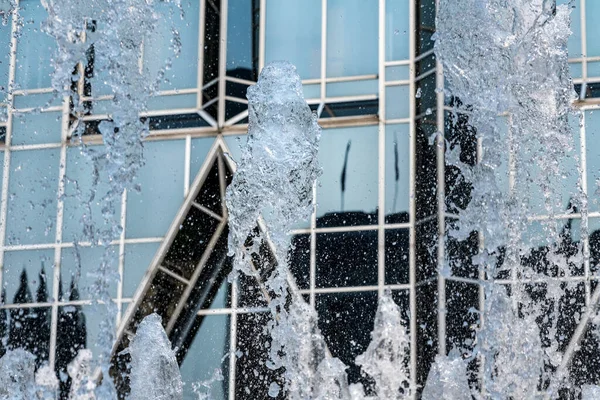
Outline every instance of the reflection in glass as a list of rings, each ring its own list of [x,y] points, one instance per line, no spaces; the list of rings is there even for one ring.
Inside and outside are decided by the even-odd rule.
[[[378,185],[378,126],[364,126],[323,130],[319,153],[319,161],[323,169],[317,189],[317,226],[360,225],[377,223]]]
[[[316,261],[316,287],[345,287],[373,285],[377,285],[377,249],[378,233],[376,229],[367,231],[334,233],[323,233],[317,234]],[[344,251],[338,251],[343,247]]]
[[[410,190],[409,186],[410,176],[410,149],[409,124],[396,124],[394,125],[386,125],[385,129],[386,133],[385,154],[385,204],[386,222],[391,223],[403,223],[408,222],[408,216],[410,196]]]

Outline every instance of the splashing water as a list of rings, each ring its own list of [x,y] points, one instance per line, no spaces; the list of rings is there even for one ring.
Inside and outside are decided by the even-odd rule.
[[[101,200],[104,224],[100,227],[92,225],[89,213],[84,216],[83,225],[84,240],[104,247],[104,253],[94,274],[94,282],[90,290],[97,302],[96,312],[100,314],[101,323],[97,341],[99,350],[98,362],[103,374],[102,383],[96,389],[97,397],[103,399],[116,398],[116,392],[109,374],[111,352],[114,341],[116,306],[111,299],[110,284],[120,278],[114,267],[115,251],[109,244],[119,238],[123,229],[115,212],[126,190],[140,190],[134,181],[138,171],[143,165],[143,140],[149,133],[148,120],[140,120],[140,112],[146,110],[148,100],[157,90],[171,61],[165,59],[165,65],[156,76],[151,76],[148,68],[140,68],[139,59],[142,46],[150,46],[158,39],[156,27],[162,20],[155,9],[156,1],[116,0],[71,1],[43,0],[43,5],[48,13],[48,18],[42,29],[55,39],[58,47],[54,59],[54,71],[51,82],[57,96],[73,96],[73,115],[77,118],[74,123],[73,137],[81,137],[86,126],[79,118],[86,113],[76,94],[71,91],[72,81],[79,77],[73,75],[73,66],[86,64],[89,54],[93,52],[95,76],[92,80],[92,87],[108,89],[112,97],[108,110],[109,118],[98,125],[105,146],[89,147],[80,139],[81,152],[88,156],[94,167],[94,178],[92,187],[86,199],[88,206],[95,200],[97,186],[100,180],[109,182],[111,188]],[[179,54],[179,40],[174,32],[174,57]],[[179,6],[179,0],[165,1]]]
[[[560,357],[555,331],[558,318],[550,316],[545,332],[551,342],[543,347],[536,319],[548,312],[531,299],[523,284],[513,284],[510,299],[504,289],[493,282],[500,272],[504,272],[514,279],[536,277],[547,283],[545,299],[556,306],[564,291],[547,276],[536,273],[521,263],[530,250],[525,235],[530,227],[527,218],[538,205],[550,216],[563,212],[562,191],[565,187],[564,177],[576,171],[565,171],[565,165],[573,149],[573,136],[568,124],[574,93],[568,67],[567,40],[570,34],[569,5],[554,6],[553,1],[537,0],[446,0],[440,2],[435,39],[435,52],[442,62],[448,85],[446,93],[455,99],[455,113],[467,114],[483,149],[478,164],[472,167],[461,162],[459,145],[447,150],[447,163],[459,167],[464,177],[472,186],[470,204],[460,212],[457,228],[452,234],[463,241],[473,230],[481,233],[483,250],[473,260],[492,282],[484,284],[487,306],[483,312],[485,323],[478,334],[475,352],[483,362],[482,395],[496,399],[534,398],[539,380]],[[569,263],[575,261],[560,252],[561,239],[557,221],[551,219],[546,226],[547,241],[552,244],[546,260],[559,270],[559,276],[568,274]],[[586,203],[576,187],[572,194],[573,201],[585,212]],[[536,204],[535,191],[542,193],[542,200]],[[577,257],[581,260],[583,250],[579,247]]]
[[[286,62],[276,62],[265,67],[256,85],[248,89],[249,109],[249,126],[248,139],[235,175],[226,195],[230,226],[229,251],[236,256],[235,267],[238,273],[255,274],[248,262],[250,254],[258,251],[256,247],[245,249],[244,244],[262,214],[268,231],[268,238],[273,244],[277,265],[265,284],[272,295],[269,304],[273,317],[268,326],[271,342],[267,366],[272,369],[284,368],[285,385],[283,389],[289,399],[366,399],[361,385],[348,386],[347,367],[340,360],[330,355],[326,343],[317,326],[318,317],[315,310],[300,297],[289,284],[288,255],[290,240],[288,233],[295,222],[308,218],[312,209],[311,203],[313,186],[320,173],[317,158],[320,129],[302,94],[301,81],[294,67]],[[406,394],[410,392],[406,358],[409,340],[402,323],[398,307],[387,293],[380,299],[372,337],[373,341],[365,353],[357,358],[365,373],[375,379],[378,398],[387,399],[398,398],[401,388]],[[273,397],[277,396],[282,388],[273,381],[268,392]]]
[[[147,399],[166,400],[181,400],[183,396],[183,388],[179,366],[170,342],[161,323],[160,315],[154,313],[145,317],[139,325],[128,349],[131,355],[131,371],[130,375],[131,391],[128,400],[143,400]]]

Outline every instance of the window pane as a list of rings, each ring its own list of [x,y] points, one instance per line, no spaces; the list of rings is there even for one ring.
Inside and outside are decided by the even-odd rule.
[[[11,169],[9,187],[9,193],[7,221],[7,243],[14,244],[51,243],[55,241],[56,210],[56,201],[58,185],[58,176],[60,149],[45,149],[43,150],[36,150],[14,151],[11,156]]]
[[[253,47],[253,2],[248,0],[228,0],[228,6],[227,47],[227,75],[249,80],[255,80],[254,72]]]
[[[386,33],[386,61],[399,60],[405,60],[409,58],[410,33],[409,30],[409,0],[386,0],[386,25],[385,29]]]
[[[151,141],[145,143],[144,153],[146,162],[139,172],[137,181],[141,187],[141,192],[129,191],[127,199],[127,225],[126,234],[128,238],[137,237],[159,237],[164,236],[183,200],[185,140],[174,140],[172,141]]]
[[[295,65],[299,74],[302,79],[320,78],[321,52],[321,0],[268,0],[266,12],[266,41],[265,58],[267,63],[277,60],[286,60]]]
[[[317,242],[316,255],[317,259],[316,272],[316,287],[345,287],[377,285],[377,254],[378,230],[367,231],[336,233],[325,233],[317,234]],[[346,251],[339,251],[342,247]]]
[[[11,251],[5,252],[4,258],[3,275],[3,288],[6,292],[5,302],[8,304],[17,304],[37,302],[51,302],[53,298],[52,290],[53,286],[53,271],[54,249],[50,250],[29,250]]]
[[[77,248],[66,248],[62,250],[61,259],[61,281],[63,295],[61,301],[73,301],[81,299],[93,299],[97,298],[97,294],[92,292],[93,286],[96,279],[96,272],[105,253],[105,247],[81,247]],[[118,246],[112,246],[112,252],[109,256],[109,270],[117,272],[118,264]],[[117,298],[118,277],[114,276],[110,283],[109,291],[111,298]],[[77,289],[76,293],[73,289]]]
[[[409,188],[410,174],[410,149],[409,124],[386,125],[386,129],[385,177],[386,186],[385,193],[385,203],[386,221],[391,222],[408,222],[408,217],[410,194]]]
[[[95,230],[106,230],[112,228],[112,222],[106,222],[102,213],[104,205],[103,199],[109,191],[110,187],[106,179],[100,179],[97,186],[93,186],[94,174],[94,164],[87,155],[83,154],[79,147],[68,147],[67,152],[64,204],[63,241],[89,241],[90,237],[85,231],[87,227],[93,226]],[[116,219],[120,220],[121,202],[117,201],[115,205],[114,213]],[[98,146],[90,146],[90,151],[99,151]]]
[[[158,25],[149,40],[144,47],[144,66],[149,69],[151,79],[157,79],[159,70],[165,68],[167,59],[172,59],[172,64],[165,74],[166,82],[161,82],[159,90],[193,88],[197,86],[198,41],[199,33],[199,1],[181,2],[185,18],[181,19],[179,10],[171,4],[166,2],[156,2],[155,7],[161,15],[160,19],[162,23]],[[176,30],[181,40],[181,50],[178,57],[174,57],[173,44],[173,35],[172,30]]]
[[[11,142],[13,145],[26,144],[55,143],[60,143],[61,139],[61,131],[62,119],[60,113],[48,112],[49,113],[30,114],[32,113],[22,114],[16,114],[13,120]]]
[[[328,0],[327,5],[327,76],[332,77],[374,74],[378,73],[378,8],[375,2],[367,2],[360,0]]]
[[[317,225],[325,226],[360,225],[377,223],[376,211],[378,200],[378,126],[373,126],[330,129],[323,130],[319,153],[319,161],[323,169],[317,189]]]
[[[181,374],[184,385],[184,399],[197,399],[201,393],[208,396],[203,398],[217,399],[227,399],[228,379],[224,378],[228,375],[229,359],[225,356],[229,351],[229,315],[216,315],[203,317],[198,331],[180,367]],[[222,380],[214,379],[217,369],[221,369],[223,376]],[[212,380],[208,388],[201,385],[202,382],[208,382]]]
[[[54,56],[56,45],[54,39],[45,33],[41,31],[41,24],[47,19],[47,13],[39,1],[28,0],[26,1],[21,1],[19,14],[23,21],[24,25],[21,32],[17,46],[17,59],[16,78],[17,86],[24,89],[41,88],[46,88],[51,86],[51,75],[53,71],[53,64],[51,60]]]

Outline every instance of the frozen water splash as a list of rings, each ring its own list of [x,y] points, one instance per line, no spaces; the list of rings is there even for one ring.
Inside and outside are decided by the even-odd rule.
[[[183,387],[178,364],[170,342],[162,326],[160,316],[154,313],[144,318],[139,325],[128,349],[131,356],[131,371],[130,375],[131,389],[129,400],[145,400],[149,399],[164,400],[181,400],[183,396]]]
[[[21,400],[28,399],[48,400],[55,399],[58,383],[51,368],[41,367],[36,375],[35,368],[35,356],[27,351],[20,349],[6,351],[8,352],[0,359],[0,400]]]
[[[314,308],[307,304],[289,285],[288,256],[290,241],[288,233],[296,222],[308,218],[312,209],[311,203],[313,186],[320,173],[317,158],[320,129],[314,115],[303,98],[301,82],[294,67],[286,62],[278,62],[269,65],[262,71],[257,84],[248,89],[249,109],[249,126],[248,139],[235,175],[226,195],[230,226],[229,253],[236,256],[235,270],[252,275],[256,274],[247,262],[255,248],[245,249],[246,240],[255,227],[260,216],[264,217],[277,262],[275,270],[265,284],[272,295],[269,303],[273,318],[268,324],[271,340],[267,365],[271,369],[282,369],[286,381],[283,387],[273,381],[269,388],[269,396],[276,397],[283,391],[287,397],[294,400],[315,399],[367,399],[361,384],[348,386],[347,366],[331,355],[317,325],[318,317]],[[376,381],[377,399],[407,398],[413,390],[408,375],[407,355],[409,340],[403,325],[399,309],[388,293],[380,298],[371,344],[366,352],[356,359],[364,372]]]
[[[228,188],[226,198],[230,221],[229,251],[231,256],[238,251],[256,224],[261,213],[269,227],[270,239],[281,245],[288,243],[287,233],[293,224],[310,216],[313,184],[320,173],[317,157],[320,128],[317,124],[316,115],[312,113],[303,96],[301,82],[294,66],[286,62],[268,64],[261,73],[257,84],[248,88],[249,112],[249,127],[247,144],[242,151],[241,159],[232,183]],[[278,247],[280,263],[286,256],[287,246]]]
[[[87,349],[80,349],[75,359],[67,366],[67,371],[72,380],[69,396],[69,400],[95,400],[96,398],[94,391],[96,384],[91,378],[92,374],[91,363],[92,365],[93,356],[91,350]]]
[[[165,72],[171,62],[169,58],[157,76],[153,76],[148,67],[140,67],[139,61],[143,45],[151,47],[159,42],[159,33],[155,27],[167,20],[155,10],[159,1],[149,0],[43,0],[42,4],[48,12],[48,18],[42,29],[56,40],[57,48],[53,61],[54,67],[52,82],[56,97],[72,96],[74,139],[82,135],[86,124],[80,119],[86,112],[77,94],[70,89],[85,68],[76,68],[77,74],[73,74],[74,67],[93,63],[94,76],[91,80],[92,95],[110,93],[112,100],[106,104],[109,119],[101,121],[98,128],[103,138],[104,146],[87,147],[81,142],[81,150],[90,160],[94,167],[93,186],[88,197],[79,200],[101,203],[103,222],[102,226],[93,226],[90,215],[86,214],[83,224],[84,240],[104,247],[104,253],[93,276],[94,282],[90,290],[97,303],[96,308],[101,320],[97,344],[99,349],[97,364],[101,366],[103,375],[102,384],[96,388],[97,398],[108,399],[116,398],[116,393],[109,375],[109,363],[114,339],[116,306],[112,301],[109,289],[112,282],[119,279],[115,266],[116,253],[108,244],[120,237],[122,229],[115,211],[120,203],[125,189],[139,190],[135,182],[137,171],[144,165],[142,140],[149,134],[148,120],[140,120],[140,112],[146,110],[149,97],[154,94],[165,77]],[[103,198],[95,199],[97,186],[100,181],[109,182],[110,188]],[[173,29],[173,58],[179,54],[180,39]],[[161,0],[165,2],[180,7],[179,0]]]
[[[514,278],[531,276],[544,281],[547,277],[530,270],[521,262],[530,249],[525,237],[529,224],[527,218],[536,206],[551,216],[564,211],[562,195],[566,190],[566,178],[577,171],[566,169],[566,160],[573,155],[573,135],[568,124],[574,93],[568,67],[567,42],[570,32],[570,10],[568,5],[555,6],[554,0],[441,0],[436,23],[435,51],[443,65],[445,77],[449,85],[446,89],[457,114],[468,115],[469,124],[474,128],[483,149],[478,163],[472,167],[460,161],[460,146],[448,146],[446,157],[448,163],[459,167],[464,178],[472,186],[470,203],[460,213],[460,218],[453,235],[464,240],[474,231],[480,232],[484,239],[482,252],[473,259],[492,281],[485,288],[487,306],[483,311],[485,324],[478,333],[475,351],[484,364],[484,396],[496,399],[533,398],[541,379],[560,358],[556,332],[557,317],[548,316],[544,334],[548,339],[543,348],[536,317],[549,313],[539,304],[550,303],[555,310],[564,290],[547,282],[543,300],[532,301],[524,285],[513,285],[510,299],[503,289],[492,283],[500,270]],[[569,263],[583,258],[582,249],[577,249],[577,256],[572,260],[560,252],[561,240],[558,222],[550,220],[545,227],[548,243],[552,243],[545,261],[567,276]],[[586,201],[576,186],[571,189],[572,203],[586,214]],[[588,228],[582,225],[583,237]],[[534,194],[540,192],[539,201]]]
[[[411,393],[417,388],[411,388],[408,367],[408,355],[410,344],[410,340],[403,323],[400,308],[393,300],[390,293],[385,293],[380,298],[373,329],[371,336],[372,340],[365,352],[356,358],[356,363],[361,366],[363,372],[370,376],[375,382],[375,390],[379,399],[411,399]]]
[[[480,343],[478,349],[484,356],[483,384],[489,396],[494,399],[531,399],[536,397],[539,381],[544,369],[545,355],[541,340],[539,328],[535,321],[535,314],[526,314],[523,318],[519,318],[513,309],[512,300],[507,296],[504,286],[494,285],[487,294],[486,324],[478,336]]]
[[[467,366],[458,351],[454,350],[447,356],[437,355],[428,375],[426,383],[422,395],[422,400],[438,400],[442,399],[465,400],[472,400],[471,390],[468,383],[467,376]]]

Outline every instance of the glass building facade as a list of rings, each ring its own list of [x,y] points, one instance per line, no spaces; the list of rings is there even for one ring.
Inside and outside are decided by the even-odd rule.
[[[478,235],[463,243],[448,237],[460,205],[469,199],[456,168],[444,164],[445,145],[461,142],[462,162],[476,164],[480,150],[469,127],[449,123],[454,117],[451,102],[443,97],[443,72],[433,53],[436,1],[425,0],[182,0],[183,18],[164,8],[165,24],[158,27],[158,40],[140,49],[139,66],[157,72],[172,52],[171,28],[180,34],[181,50],[142,117],[149,120],[151,132],[144,144],[145,163],[136,179],[141,190],[124,192],[117,211],[123,233],[111,244],[115,249],[114,267],[119,279],[110,290],[118,309],[116,354],[127,345],[128,336],[143,316],[157,310],[178,353],[186,399],[193,399],[202,381],[211,386],[211,398],[267,398],[268,383],[281,378],[264,366],[266,347],[262,329],[269,316],[262,280],[268,272],[270,249],[264,248],[256,261],[260,274],[231,282],[226,279],[232,264],[226,256],[227,218],[223,196],[246,136],[248,111],[245,91],[255,82],[262,67],[273,60],[288,60],[296,66],[304,86],[304,95],[323,128],[319,157],[324,172],[313,191],[314,212],[310,220],[299,222],[293,232],[291,281],[320,315],[319,326],[333,354],[349,365],[350,382],[366,382],[353,360],[368,347],[378,298],[388,288],[403,311],[411,342],[409,365],[413,385],[423,385],[434,357],[473,335],[479,316],[471,311],[484,307],[482,280],[489,279],[467,262],[478,251]],[[100,323],[89,290],[101,252],[83,233],[82,220],[103,224],[100,200],[108,185],[101,181],[92,199],[94,171],[80,146],[103,146],[97,125],[110,117],[104,109],[111,96],[89,55],[87,65],[77,65],[72,97],[56,98],[50,85],[55,41],[40,30],[47,13],[38,0],[20,0],[18,12],[0,27],[0,85],[3,89],[1,133],[0,272],[3,292],[0,331],[5,337],[0,349],[26,347],[60,373],[82,347],[94,350]],[[600,152],[594,151],[594,135],[599,135],[600,42],[594,20],[600,6],[595,0],[575,0],[569,59],[583,117],[574,127],[579,142],[573,160],[572,188],[565,188],[564,211],[578,182],[589,196],[590,212],[582,217],[575,209],[560,215],[574,243],[582,240],[591,253],[590,262],[570,276],[555,278],[572,288],[573,306],[581,311],[594,299],[600,250],[600,209],[595,194],[600,172]],[[536,236],[547,216],[541,211],[532,216],[532,246],[542,250],[546,243]],[[591,234],[581,240],[577,230],[582,218],[587,218]],[[577,324],[574,320],[565,327],[565,348]],[[85,126],[83,137],[73,137],[76,122]],[[82,104],[83,114],[73,116],[73,101]],[[225,379],[209,383],[219,367]],[[496,278],[509,286],[517,277]],[[122,364],[115,355],[115,371]],[[128,382],[118,382],[124,393]]]

